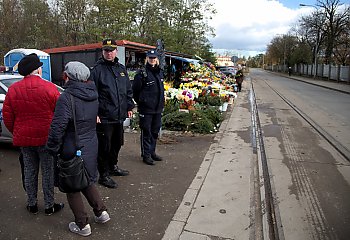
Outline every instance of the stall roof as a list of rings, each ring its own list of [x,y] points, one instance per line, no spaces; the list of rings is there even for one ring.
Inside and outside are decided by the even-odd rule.
[[[102,43],[95,43],[91,44],[87,44],[71,46],[60,47],[56,48],[47,49],[41,50],[43,51],[50,54],[55,53],[72,52],[79,51],[90,50],[95,49],[102,48]]]
[[[126,40],[118,40],[117,43],[118,46],[123,46],[130,49],[137,50],[147,51],[151,49],[155,49],[156,48],[155,46],[139,43]]]
[[[102,48],[102,43],[100,42],[98,43],[86,44],[71,46],[61,47],[48,49],[44,49],[43,51],[50,54],[51,53],[73,52],[80,51],[98,49]],[[129,49],[135,50],[140,52],[144,52],[155,48],[155,46],[134,42],[126,40],[117,40],[117,45],[119,46],[123,46]]]
[[[41,50],[49,54],[55,53],[74,52],[90,50],[98,49],[102,48],[102,43],[100,42],[98,43],[86,44],[71,46],[60,47],[56,48],[47,49]],[[154,46],[126,40],[117,40],[117,45],[119,46],[123,46],[127,49],[133,50],[139,52],[145,52],[151,49],[155,49],[156,47]],[[167,55],[167,56],[183,58],[184,59],[178,59],[183,61],[187,59],[191,59],[193,57],[192,55],[176,52],[168,51],[164,51]],[[192,59],[196,62],[197,60]]]

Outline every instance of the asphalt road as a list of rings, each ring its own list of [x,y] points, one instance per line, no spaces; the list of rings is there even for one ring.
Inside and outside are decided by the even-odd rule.
[[[188,135],[164,134],[158,146],[158,153],[166,159],[151,167],[142,163],[140,155],[138,133],[125,133],[125,146],[121,149],[120,160],[120,167],[130,170],[131,174],[126,177],[114,177],[120,186],[116,189],[109,189],[99,186],[100,192],[111,216],[111,221],[104,225],[98,225],[91,221],[92,233],[90,239],[127,239],[154,240],[161,239],[166,229],[181,201],[185,192],[195,176],[215,135],[192,136]],[[65,195],[56,189],[56,200],[67,204],[63,211],[51,216],[45,216],[43,212],[43,198],[39,182],[39,214],[34,216],[28,213],[25,208],[26,204],[26,195],[22,188],[20,177],[20,168],[18,160],[18,149],[14,148],[7,144],[0,144],[0,216],[1,220],[0,229],[0,239],[75,239],[80,238],[68,231],[68,223],[74,219],[66,200]],[[93,213],[86,202],[84,203],[91,217],[93,217]]]
[[[270,174],[276,207],[277,219],[281,236],[286,239],[349,239],[350,233],[350,163],[340,154],[285,102],[272,89],[276,90],[316,123],[327,131],[343,145],[349,148],[350,134],[349,122],[350,116],[350,99],[349,95],[307,84],[259,70],[251,70],[250,76],[253,81],[263,133]]]
[[[271,86],[290,101],[297,107],[311,118],[315,122],[329,133],[338,141],[348,148],[350,150],[350,103],[350,96],[347,94],[298,81],[291,80],[292,79],[256,70],[254,74],[260,80],[264,80]]]

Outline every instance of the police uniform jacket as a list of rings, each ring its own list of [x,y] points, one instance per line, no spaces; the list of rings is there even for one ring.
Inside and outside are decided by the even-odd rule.
[[[145,69],[138,72],[134,78],[133,85],[133,96],[138,105],[138,112],[142,114],[153,114],[162,113],[164,106],[164,87],[163,83],[164,77],[163,71],[158,67],[153,68],[152,66],[147,63]]]
[[[90,79],[94,81],[97,88],[98,94],[99,107],[98,111],[98,115],[102,123],[113,122],[122,123],[127,117],[127,112],[132,110],[134,107],[134,103],[132,97],[132,89],[130,80],[126,70],[125,66],[119,63],[117,57],[113,62],[105,60],[102,56],[97,62],[91,72]]]

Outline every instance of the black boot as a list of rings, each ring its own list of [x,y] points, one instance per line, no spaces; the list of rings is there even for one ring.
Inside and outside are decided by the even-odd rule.
[[[34,206],[31,206],[27,205],[27,207],[26,207],[29,212],[35,215],[36,214],[38,213],[38,207],[36,203]]]
[[[113,179],[108,176],[103,176],[105,177],[100,177],[98,181],[98,183],[108,188],[117,188],[117,184]]]
[[[154,161],[161,161],[164,159],[158,155],[154,154],[152,154],[151,157]]]
[[[153,159],[149,156],[150,157],[143,157],[143,162],[148,165],[155,165],[155,163]]]
[[[109,171],[110,175],[117,176],[125,176],[129,175],[129,171],[127,170],[122,169],[120,168],[116,165],[115,164],[111,171],[110,172]]]

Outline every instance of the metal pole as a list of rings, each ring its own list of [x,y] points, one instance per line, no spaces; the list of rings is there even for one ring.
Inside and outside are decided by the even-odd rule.
[[[315,56],[314,59],[315,57],[314,62],[315,66],[314,67],[314,79],[316,79],[317,69],[317,47],[318,43],[316,42],[318,42],[316,38],[315,52]]]
[[[316,19],[317,31],[316,39],[315,48],[315,61],[314,59],[315,66],[314,79],[316,79],[317,71],[317,63],[318,47],[319,44],[318,40],[319,36],[318,21],[318,13],[317,16],[317,21]],[[316,10],[318,9],[315,6]]]
[[[286,55],[285,57],[286,53],[286,43],[284,43],[284,62],[283,69],[285,73],[286,65]]]

